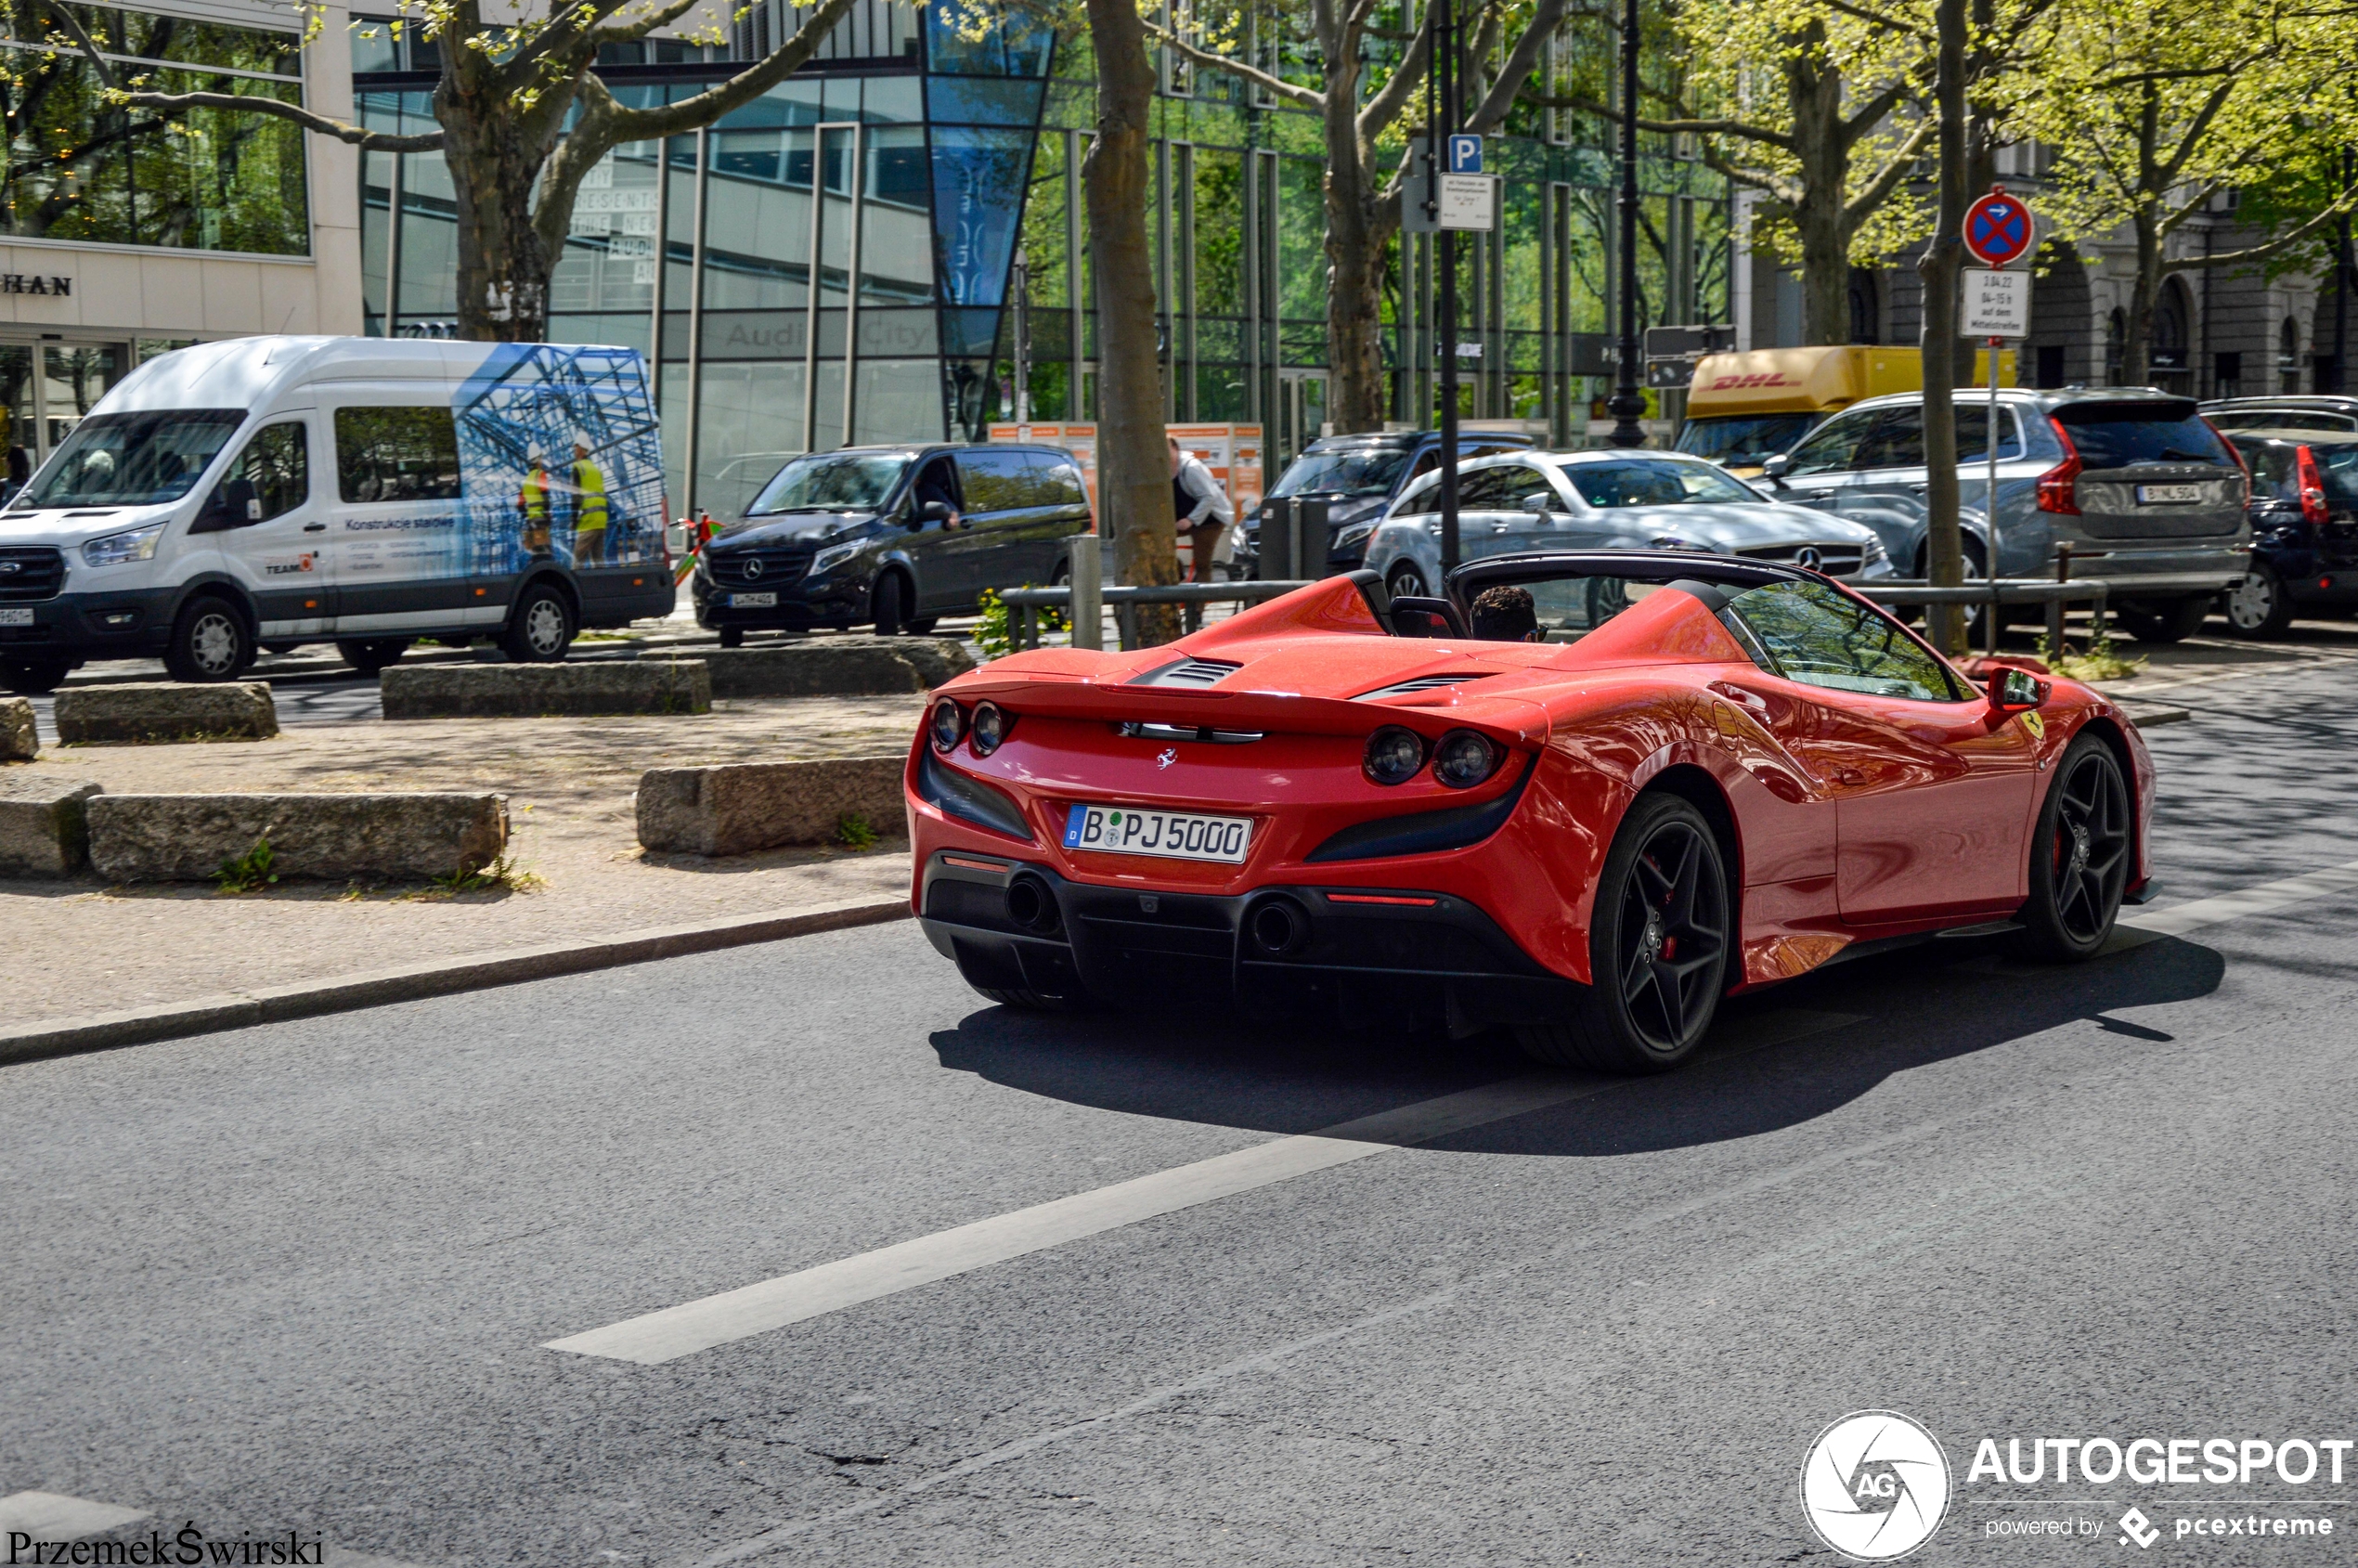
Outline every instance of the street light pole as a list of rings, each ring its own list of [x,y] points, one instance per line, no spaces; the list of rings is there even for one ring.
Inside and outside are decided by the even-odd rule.
[[[1616,447],[1642,447],[1646,438],[1640,423],[1646,406],[1639,377],[1640,354],[1637,296],[1638,281],[1637,250],[1639,209],[1638,159],[1639,71],[1639,0],[1625,0],[1622,43],[1621,187],[1619,201],[1619,324],[1615,392],[1607,408],[1616,420],[1609,442]]]
[[[1441,524],[1440,565],[1445,577],[1459,564],[1461,545],[1459,524],[1456,232],[1436,225],[1430,242],[1435,247],[1438,277],[1436,351],[1440,358],[1440,478],[1438,486]],[[1448,147],[1447,138],[1458,126],[1457,94],[1457,23],[1455,0],[1432,0],[1437,9],[1430,80],[1438,92],[1438,118],[1432,123],[1429,152],[1437,172]]]

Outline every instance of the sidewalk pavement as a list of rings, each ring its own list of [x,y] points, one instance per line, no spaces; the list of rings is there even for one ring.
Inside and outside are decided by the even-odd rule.
[[[432,888],[363,888],[330,883],[289,883],[234,898],[198,885],[104,888],[95,882],[0,881],[0,995],[8,999],[0,1031],[52,1020],[317,982],[426,961],[559,944],[607,943],[622,933],[895,901],[905,907],[910,875],[903,823],[872,823],[884,836],[874,849],[799,848],[719,860],[646,854],[636,846],[634,792],[648,767],[904,753],[923,712],[923,697],[719,702],[707,717],[406,721],[303,727],[267,741],[172,745],[52,747],[15,771],[100,782],[110,793],[489,788],[510,795],[512,859],[538,886],[452,895]]]

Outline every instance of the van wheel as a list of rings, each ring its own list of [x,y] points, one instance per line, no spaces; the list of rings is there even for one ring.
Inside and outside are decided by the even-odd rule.
[[[898,635],[907,608],[907,587],[904,579],[898,571],[887,571],[878,578],[874,590],[872,617],[875,632],[881,637]]]
[[[162,660],[173,679],[186,682],[216,682],[233,680],[253,662],[255,648],[243,618],[227,600],[202,595],[185,606],[175,625]]]
[[[2176,600],[2125,603],[2115,606],[2114,616],[2136,641],[2160,644],[2176,643],[2199,631],[2210,610],[2211,598],[2208,595]]]
[[[936,629],[938,623],[938,617],[922,617],[902,621],[902,632],[906,635],[928,635]]]
[[[499,643],[509,660],[515,663],[558,662],[564,659],[577,629],[573,610],[564,594],[544,581],[528,588],[519,600]]]
[[[0,686],[13,694],[30,696],[49,694],[62,682],[72,666],[63,660],[13,660],[0,663]]]
[[[365,640],[339,640],[335,645],[339,655],[362,675],[372,676],[399,662],[413,641],[406,637]]]

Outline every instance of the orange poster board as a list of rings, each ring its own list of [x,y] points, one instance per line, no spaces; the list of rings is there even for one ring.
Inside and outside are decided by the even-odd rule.
[[[1203,462],[1224,487],[1238,517],[1260,502],[1264,487],[1263,427],[1258,424],[1169,424],[1167,433]],[[991,442],[1037,444],[1061,447],[1073,455],[1082,469],[1094,514],[1097,508],[1096,425],[1093,423],[994,423],[987,429]]]

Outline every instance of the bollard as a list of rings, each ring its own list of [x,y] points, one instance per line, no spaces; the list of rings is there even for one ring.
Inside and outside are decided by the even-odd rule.
[[[1072,648],[1103,651],[1101,538],[1094,533],[1073,537],[1069,541],[1071,602],[1070,606]]]

